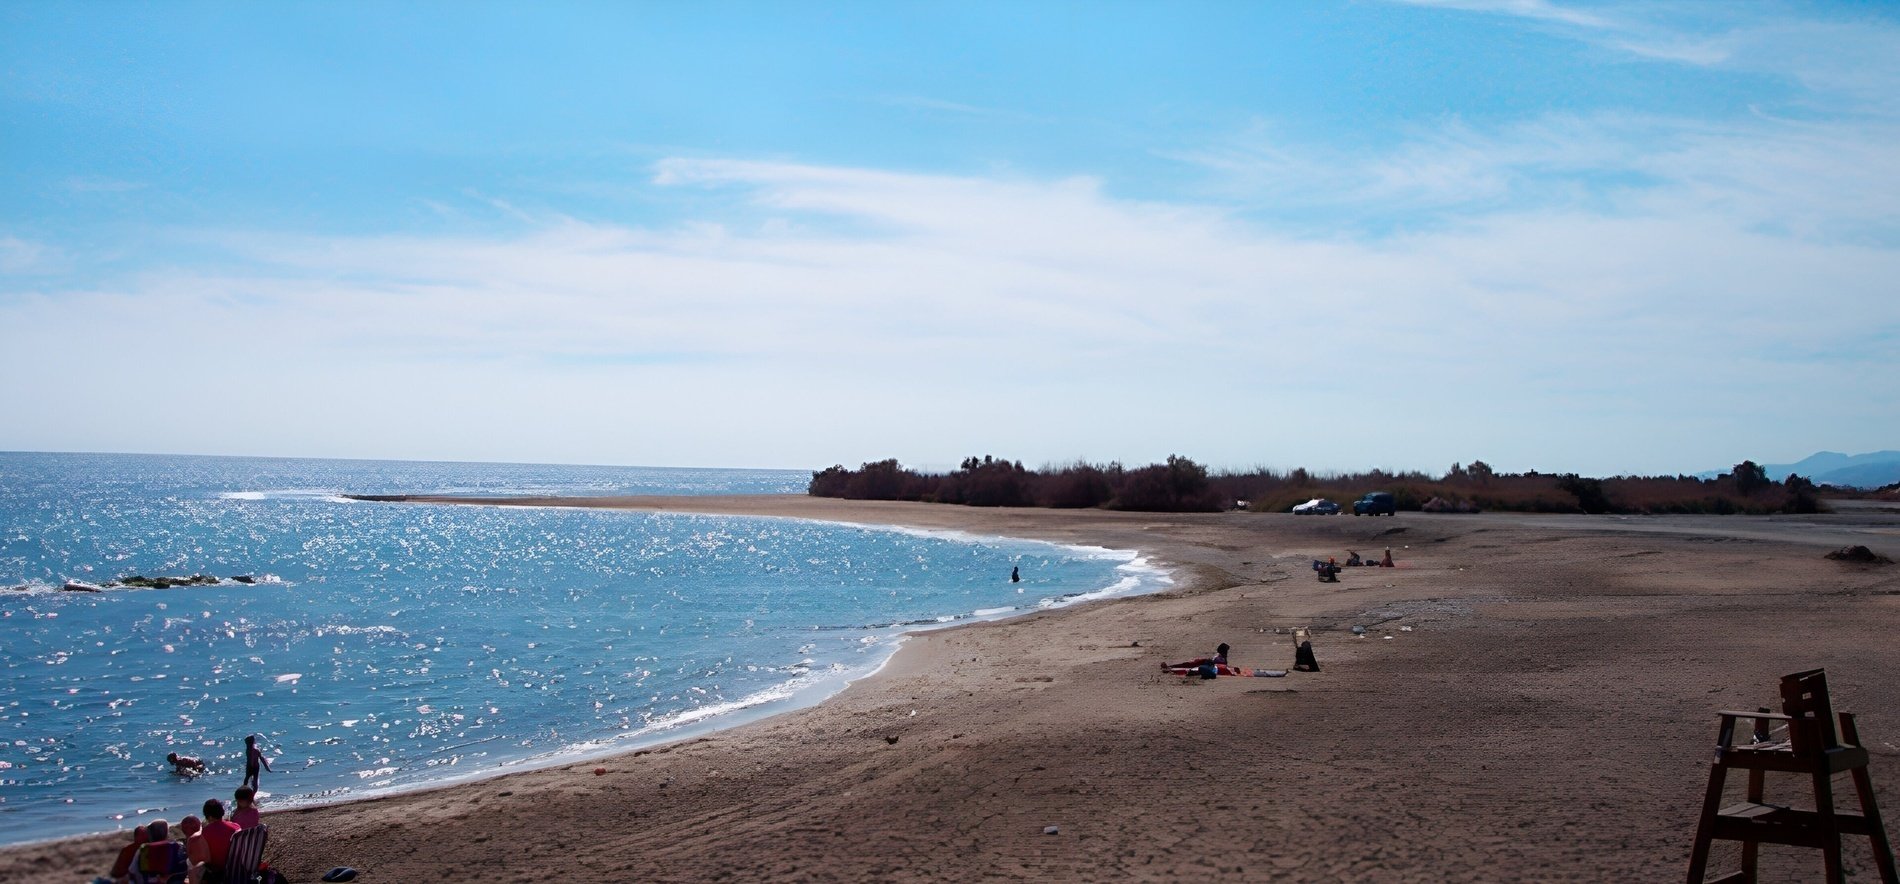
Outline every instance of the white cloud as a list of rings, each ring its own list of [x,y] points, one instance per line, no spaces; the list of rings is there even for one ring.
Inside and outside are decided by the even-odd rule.
[[[1597,29],[1612,27],[1612,21],[1600,15],[1540,0],[1394,0],[1403,4],[1516,16],[1537,21],[1556,23],[1584,28]]]
[[[44,244],[7,235],[0,235],[0,274],[22,274],[40,272],[48,269],[56,262],[56,252]]]
[[[143,182],[130,181],[102,176],[75,176],[67,180],[65,184],[67,190],[74,193],[85,194],[103,193],[108,194],[125,193],[144,189],[149,186]]]
[[[1785,6],[1725,3],[1687,4],[1612,3],[1588,11],[1538,0],[1387,0],[1398,4],[1514,17],[1581,42],[1645,60],[1789,78],[1812,91],[1811,98],[1837,109],[1843,106],[1889,116],[1900,111],[1900,26],[1874,9],[1826,16],[1804,9],[1801,16]]]

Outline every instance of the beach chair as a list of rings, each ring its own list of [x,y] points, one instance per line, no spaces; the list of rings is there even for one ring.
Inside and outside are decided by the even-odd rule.
[[[128,871],[128,879],[134,884],[182,884],[186,879],[189,866],[183,845],[176,841],[167,840],[148,843],[139,849]]]
[[[232,837],[226,862],[224,879],[227,884],[251,884],[262,862],[264,849],[268,839],[269,829],[267,825],[260,824],[235,833]]]
[[[1782,713],[1719,711],[1721,723],[1704,804],[1699,819],[1687,879],[1690,884],[1755,883],[1761,843],[1799,846],[1822,850],[1826,882],[1843,883],[1842,834],[1869,836],[1883,884],[1900,884],[1868,771],[1869,754],[1860,744],[1853,714],[1839,713],[1837,732],[1823,670],[1815,669],[1784,676],[1781,681]],[[1811,811],[1765,802],[1765,775],[1770,772],[1799,774],[1809,778],[1815,806]],[[1741,870],[1705,881],[1710,849],[1714,840],[1729,840],[1742,842]],[[1836,811],[1831,778],[1841,772],[1850,772],[1859,797],[1861,814]],[[1730,768],[1748,771],[1745,801],[1723,807],[1725,779]],[[1740,719],[1752,719],[1751,741],[1743,746],[1734,744],[1735,727]],[[1786,739],[1773,740],[1774,722],[1785,722]]]

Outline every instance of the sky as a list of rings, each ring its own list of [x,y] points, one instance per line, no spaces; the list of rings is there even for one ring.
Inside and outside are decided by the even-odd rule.
[[[892,457],[928,470],[986,453],[1039,465],[1190,457],[1215,468],[1446,470],[1453,462],[1598,475],[1665,474],[1900,447],[1900,5],[1868,3],[1562,3],[1549,0],[1362,0],[1294,3],[960,2],[933,3],[0,3],[0,449],[818,469]]]

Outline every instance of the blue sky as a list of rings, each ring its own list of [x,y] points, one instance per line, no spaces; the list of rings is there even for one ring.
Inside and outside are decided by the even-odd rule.
[[[546,4],[0,4],[0,246],[1,448],[817,468],[890,456],[931,468],[987,452],[1039,463],[1193,457],[1220,467],[1427,468],[1480,458],[1506,469],[1672,472],[1900,445],[1900,10],[1884,4],[1361,2],[1338,3]]]

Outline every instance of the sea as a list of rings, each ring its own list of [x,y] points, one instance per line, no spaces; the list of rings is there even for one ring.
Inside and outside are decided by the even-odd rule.
[[[354,501],[343,494],[522,495],[804,494],[809,471],[0,452],[0,844],[112,830],[195,812],[209,796],[228,799],[243,777],[243,737],[256,734],[271,767],[262,777],[265,809],[339,801],[569,762],[702,734],[817,702],[884,664],[907,632],[1161,588],[1169,578],[1131,552],[1014,539],[788,519],[600,510]],[[130,577],[188,578],[216,581],[157,589],[109,585]],[[204,759],[206,774],[182,778],[165,759],[172,752]],[[100,593],[63,591],[69,580],[106,587]]]

